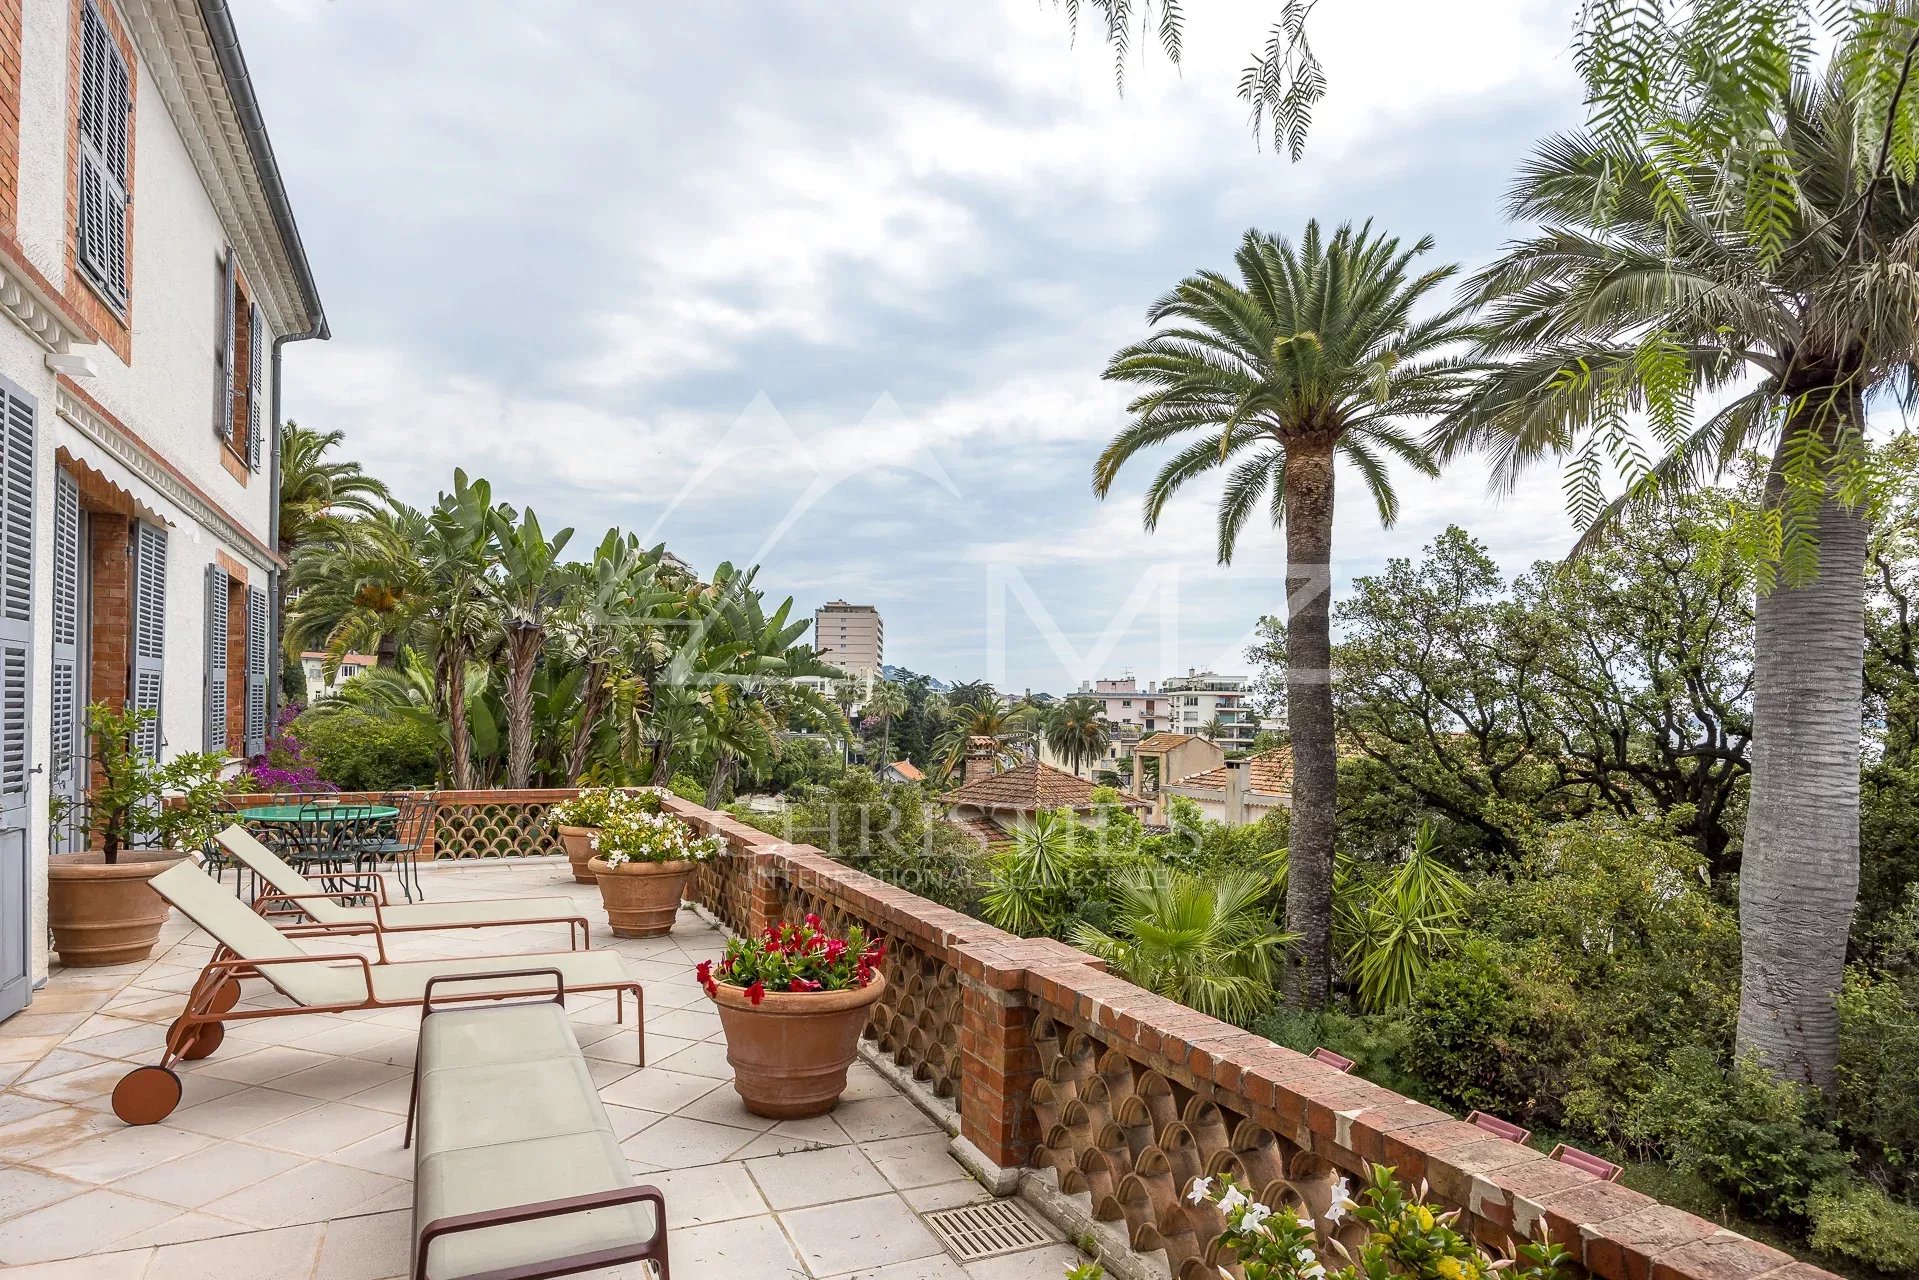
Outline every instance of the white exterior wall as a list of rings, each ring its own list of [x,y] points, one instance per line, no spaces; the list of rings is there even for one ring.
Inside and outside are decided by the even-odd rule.
[[[63,447],[132,496],[144,514],[168,525],[168,568],[162,730],[164,758],[204,747],[205,572],[219,551],[247,566],[249,585],[266,590],[271,562],[264,552],[270,521],[271,324],[262,333],[261,468],[241,483],[221,463],[223,444],[214,431],[215,367],[221,254],[229,237],[142,52],[136,48],[130,302],[132,326],[131,361],[124,361],[105,343],[73,348],[91,359],[96,373],[75,383],[200,495],[183,499],[180,483],[149,463],[118,456],[98,439],[101,430],[59,412],[56,378],[44,363],[46,351],[21,328],[0,315],[0,372],[38,401],[32,764],[45,767],[50,759],[50,705],[52,506],[56,450]],[[23,0],[19,205],[14,234],[25,256],[57,291],[69,289],[65,261],[69,219],[67,172],[72,163],[68,72],[74,10],[70,0]],[[50,768],[40,767],[31,776],[29,848],[34,916],[30,927],[35,980],[45,977],[48,960],[44,947]],[[259,542],[259,547],[206,517],[206,503]],[[238,264],[259,298],[267,284],[242,254]]]

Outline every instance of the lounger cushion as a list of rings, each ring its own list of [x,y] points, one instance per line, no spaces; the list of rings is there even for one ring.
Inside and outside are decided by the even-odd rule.
[[[429,979],[442,975],[553,968],[560,970],[568,991],[583,987],[608,986],[633,981],[616,953],[607,950],[478,957],[378,965],[372,969],[376,997],[385,1004],[421,1000]],[[550,991],[550,978],[504,978],[499,980],[445,984],[435,989],[436,1003],[444,996]]]
[[[411,929],[467,927],[578,918],[583,914],[580,905],[565,897],[532,897],[388,905],[382,908],[380,914],[388,928]],[[376,915],[370,907],[345,908],[345,918],[350,921],[372,923]]]
[[[576,1042],[565,1018],[555,1018],[547,1005],[498,1005],[484,1008],[488,1018],[470,1018],[465,1010],[438,1012],[421,1020],[419,1059],[431,1069],[446,1067],[480,1067],[572,1057]],[[442,993],[460,990],[466,984],[443,986],[435,989],[436,1008]]]
[[[443,1217],[540,1202],[625,1187],[633,1182],[627,1160],[610,1131],[598,1130],[493,1146],[465,1147],[422,1157],[416,1165],[415,1229]],[[629,1246],[654,1234],[655,1218],[650,1205],[636,1204],[462,1233],[435,1241],[428,1250],[427,1278],[441,1280],[592,1251]]]

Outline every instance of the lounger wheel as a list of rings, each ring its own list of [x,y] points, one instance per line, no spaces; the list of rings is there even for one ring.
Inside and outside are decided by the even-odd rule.
[[[179,1077],[169,1068],[148,1065],[139,1067],[128,1073],[116,1086],[112,1095],[112,1105],[115,1115],[129,1125],[148,1125],[156,1123],[172,1113],[182,1097],[183,1088]]]
[[[215,1015],[222,1014],[232,1009],[237,1003],[242,993],[239,980],[229,977],[222,981],[208,1007],[208,1012]]]
[[[224,1039],[224,1025],[218,1022],[208,1022],[200,1025],[181,1045],[178,1051],[180,1057],[187,1060],[198,1060],[206,1058],[216,1051]],[[171,1031],[178,1031],[181,1021],[176,1019]]]

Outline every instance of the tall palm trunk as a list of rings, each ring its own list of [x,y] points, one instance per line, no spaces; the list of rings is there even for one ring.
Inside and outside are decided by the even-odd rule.
[[[566,762],[567,785],[576,785],[584,771],[596,728],[606,701],[606,664],[597,661],[588,663],[584,676],[579,719],[575,727]]]
[[[1318,1009],[1329,1003],[1331,984],[1333,847],[1336,768],[1330,664],[1330,572],[1334,490],[1333,439],[1310,437],[1287,444],[1284,475],[1287,611],[1287,702],[1293,763],[1291,831],[1286,916],[1288,930],[1298,936],[1288,995],[1295,1008]]]
[[[472,790],[475,786],[465,692],[466,653],[464,641],[448,640],[442,647],[439,659],[440,667],[438,675],[442,690],[448,731],[450,772],[453,788],[457,790]]]
[[[508,724],[507,788],[522,789],[530,784],[533,759],[533,680],[544,642],[544,628],[533,622],[516,622],[506,627],[508,664],[505,695],[505,707]]]
[[[1869,528],[1865,517],[1828,499],[1818,511],[1818,576],[1802,585],[1780,586],[1757,599],[1752,777],[1741,870],[1742,983],[1736,1045],[1777,1074],[1826,1087],[1832,1083],[1838,1048],[1837,1007],[1859,877],[1859,819],[1864,627],[1864,569]],[[1781,432],[1780,458],[1811,426]],[[1775,502],[1782,485],[1777,458],[1769,496]],[[1856,399],[1843,415],[1851,424],[1862,424]]]

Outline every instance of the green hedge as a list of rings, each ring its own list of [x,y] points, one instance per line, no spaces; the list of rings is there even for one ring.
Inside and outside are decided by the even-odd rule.
[[[427,723],[375,717],[356,710],[330,709],[326,714],[303,714],[294,721],[294,732],[305,746],[305,753],[323,778],[346,791],[371,791],[432,786],[436,783],[441,742],[437,730]]]

